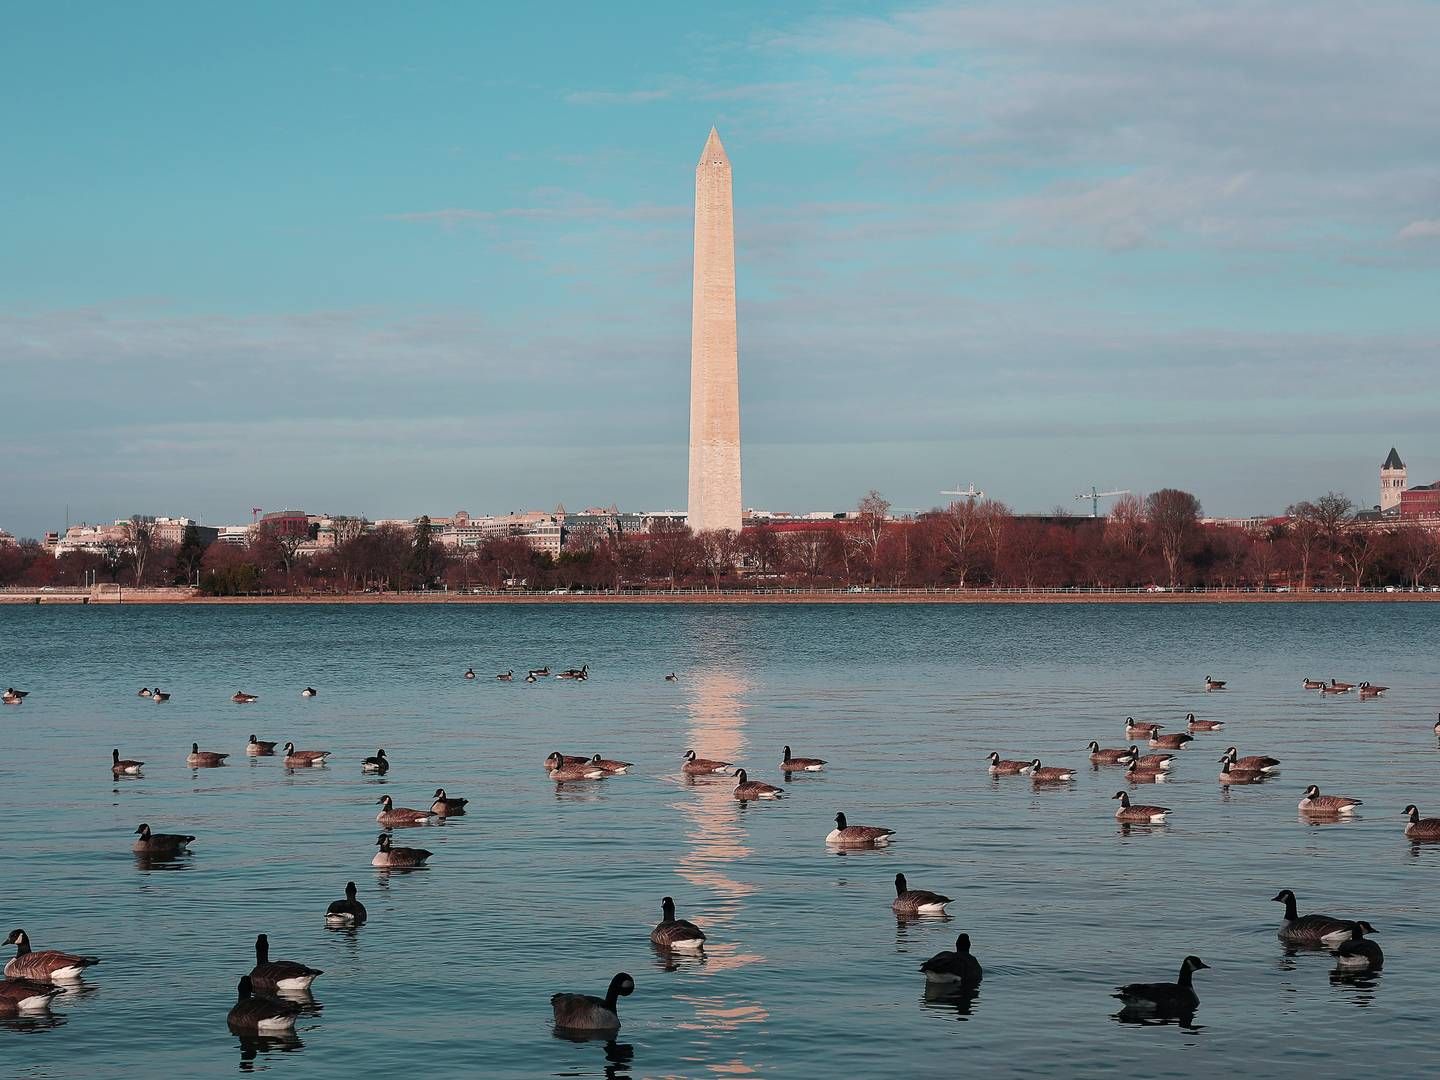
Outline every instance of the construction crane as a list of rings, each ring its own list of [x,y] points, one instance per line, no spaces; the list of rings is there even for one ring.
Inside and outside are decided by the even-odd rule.
[[[977,490],[972,481],[966,489],[959,489],[958,484],[956,490],[943,490],[940,494],[957,498],[965,498],[971,500],[983,499],[985,496],[985,492]]]
[[[1100,492],[1093,484],[1090,493],[1080,493],[1075,496],[1076,501],[1090,500],[1092,504],[1092,518],[1098,518],[1098,503],[1100,499],[1130,494],[1129,489],[1120,489]]]
[[[259,507],[252,507],[252,523],[258,521],[258,517],[262,511],[263,508]]]

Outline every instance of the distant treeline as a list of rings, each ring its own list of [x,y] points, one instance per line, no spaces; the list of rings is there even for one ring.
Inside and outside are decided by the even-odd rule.
[[[1200,502],[1189,493],[1168,488],[1145,497],[1123,496],[1105,518],[1017,515],[997,501],[965,502],[900,521],[890,520],[886,501],[872,491],[849,520],[751,526],[739,533],[692,534],[687,527],[660,522],[649,532],[592,534],[569,543],[558,557],[536,550],[522,537],[502,537],[455,551],[437,543],[426,519],[414,528],[384,525],[313,553],[301,551],[305,538],[261,530],[244,547],[219,542],[203,547],[193,529],[178,546],[150,542],[139,523],[133,543],[98,552],[71,552],[57,559],[35,541],[0,547],[0,585],[80,585],[93,580],[137,584],[196,584],[210,594],[350,592],[436,588],[541,590],[752,586],[1071,587],[1357,588],[1374,586],[1423,587],[1440,581],[1440,531],[1410,525],[1386,527],[1357,519],[1349,500],[1334,493],[1292,506],[1276,523],[1251,529],[1202,524]]]

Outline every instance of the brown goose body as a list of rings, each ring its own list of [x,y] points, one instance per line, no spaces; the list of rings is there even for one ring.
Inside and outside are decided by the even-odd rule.
[[[673,899],[667,896],[662,899],[662,920],[651,932],[650,939],[653,944],[668,949],[692,951],[702,948],[706,938],[704,932],[691,921],[675,918],[675,905]]]
[[[1101,765],[1128,765],[1134,757],[1129,748],[1101,748],[1097,742],[1093,741],[1087,747],[1090,753],[1089,758],[1092,764]]]
[[[1111,797],[1121,802],[1114,816],[1118,822],[1133,824],[1164,824],[1166,816],[1172,811],[1164,807],[1131,803],[1128,794],[1122,790]]]
[[[610,774],[625,774],[635,763],[613,759],[605,759],[598,753],[589,758],[588,765],[593,768],[599,768]]]
[[[1147,738],[1162,728],[1163,724],[1156,722],[1137,721],[1132,717],[1126,716],[1126,737],[1136,738],[1142,736]]]
[[[823,759],[793,756],[790,745],[785,745],[783,749],[780,766],[781,772],[822,771],[827,762]]]
[[[246,748],[247,756],[274,756],[277,741],[258,740],[255,735],[251,733]]]
[[[684,756],[685,760],[681,770],[685,773],[693,775],[710,774],[722,774],[729,775],[736,768],[733,763],[697,757],[694,750],[687,750]]]
[[[825,838],[828,845],[864,847],[888,844],[896,831],[887,828],[859,825],[849,825],[844,813],[838,813],[835,818],[836,826]]]
[[[117,776],[124,775],[135,775],[139,773],[144,763],[143,761],[128,759],[120,759],[118,748],[112,750],[112,773]]]
[[[1065,767],[1044,767],[1039,759],[1034,759],[1030,764],[1030,776],[1035,784],[1069,782],[1075,779],[1076,773],[1074,769]]]
[[[1348,691],[1355,688],[1357,684],[1337,680],[1332,677],[1328,686],[1340,692]]]
[[[444,788],[437,788],[431,808],[431,813],[441,817],[463,815],[469,800],[464,798],[448,797]]]
[[[389,772],[390,763],[384,748],[378,748],[375,755],[362,759],[362,772],[383,775]]]
[[[96,957],[71,954],[56,950],[32,951],[28,936],[23,929],[16,929],[7,938],[4,944],[16,946],[16,954],[4,965],[4,974],[7,978],[25,980],[38,983],[71,982],[80,979],[85,968],[98,964],[100,960]]]
[[[971,944],[968,934],[961,934],[957,939],[955,950],[937,953],[921,964],[920,971],[925,975],[927,983],[974,988],[978,986],[983,977],[981,965],[971,953]]]
[[[1322,795],[1317,785],[1311,785],[1306,790],[1298,806],[1301,813],[1320,816],[1331,815],[1351,815],[1362,804],[1361,800],[1352,797],[1340,795]]]
[[[1187,733],[1162,734],[1156,733],[1149,738],[1148,747],[1152,749],[1185,749],[1187,744],[1194,741],[1194,736]]]
[[[389,834],[381,833],[377,840],[378,851],[372,859],[372,866],[383,868],[413,868],[422,866],[434,853],[425,849],[393,846]]]
[[[324,972],[290,960],[270,960],[268,936],[260,933],[255,942],[256,963],[249,976],[253,989],[266,992],[304,990],[309,988],[313,981]]]
[[[1378,697],[1389,690],[1389,687],[1383,686],[1377,686],[1363,681],[1358,688],[1359,697],[1363,699]]]
[[[1324,914],[1316,913],[1299,916],[1295,894],[1290,889],[1283,889],[1271,901],[1285,904],[1285,913],[1277,935],[1285,944],[1315,948],[1332,947],[1351,937],[1353,922]]]
[[[1322,689],[1326,686],[1325,682],[1321,680],[1317,680],[1307,677],[1303,679],[1302,688],[1308,690],[1318,690]]]
[[[151,693],[151,698],[154,702],[159,703],[169,702],[171,695],[169,692],[163,692],[157,688]]]
[[[1263,783],[1269,775],[1259,769],[1240,767],[1232,763],[1228,757],[1221,757],[1221,768],[1218,778],[1219,783],[1223,785],[1241,785]]]
[[[429,823],[434,815],[429,811],[423,811],[405,807],[395,807],[391,796],[385,794],[376,803],[382,807],[376,818],[377,822],[387,827],[421,825]]]
[[[226,753],[222,753],[207,751],[200,751],[197,743],[192,743],[192,750],[187,757],[187,766],[194,768],[207,768],[223,766],[230,755]]]
[[[1330,695],[1335,696],[1342,695],[1350,692],[1351,687],[1348,683],[1341,685],[1328,685],[1320,687],[1320,692],[1322,696]]]
[[[613,978],[604,998],[588,995],[568,993],[558,993],[552,996],[551,1001],[555,1026],[564,1030],[611,1032],[616,1031],[622,1026],[618,1014],[618,997],[633,994],[634,982],[630,975],[622,972]]]
[[[1199,999],[1193,988],[1192,971],[1208,968],[1206,964],[1196,956],[1187,956],[1182,963],[1177,981],[1173,983],[1142,983],[1128,984],[1119,988],[1114,996],[1121,1000],[1126,1008],[1140,1013],[1167,1016],[1191,1016],[1199,1005]]]
[[[998,776],[1013,775],[1025,775],[1030,773],[1034,766],[1033,761],[1009,760],[1000,758],[998,752],[992,751],[988,757],[988,773]]]
[[[560,782],[603,780],[610,774],[603,769],[591,765],[587,762],[577,765],[567,765],[551,770],[549,776],[553,781]]]
[[[347,882],[344,899],[334,901],[328,905],[325,916],[326,925],[334,927],[349,927],[356,926],[366,921],[368,913],[364,905],[357,898],[358,891],[355,881]]]
[[[48,1009],[51,999],[63,992],[63,988],[35,980],[22,978],[0,980],[0,1017],[11,1017],[27,1012],[42,1012]]]
[[[1261,755],[1239,756],[1236,748],[1232,746],[1225,749],[1225,755],[1228,759],[1232,770],[1237,769],[1259,771],[1271,774],[1278,772],[1281,762],[1273,757]]]
[[[1205,678],[1205,689],[1208,691],[1225,690],[1227,683],[1223,680],[1216,680],[1207,675]]]
[[[1222,730],[1224,726],[1224,721],[1202,720],[1196,718],[1194,713],[1187,713],[1186,720],[1188,730],[1192,732],[1213,732]]]
[[[1138,746],[1132,745],[1129,749],[1134,756],[1132,767],[1143,769],[1169,770],[1175,762],[1175,754],[1152,754],[1140,755]]]
[[[237,990],[237,1000],[227,1015],[227,1025],[233,1033],[280,1032],[292,1030],[301,1012],[301,1006],[296,1003],[271,997],[256,996],[251,976],[245,976],[240,979]]]
[[[584,755],[569,755],[553,752],[545,758],[545,767],[548,772],[563,766],[581,766],[589,763],[591,757]]]
[[[1379,932],[1367,921],[1362,920],[1351,923],[1352,932],[1350,939],[1341,943],[1334,949],[1338,972],[1378,971],[1383,967],[1384,959],[1383,952],[1378,944],[1366,938],[1366,934]]]
[[[1125,779],[1132,784],[1151,784],[1168,782],[1169,776],[1167,771],[1158,767],[1137,762],[1131,765],[1125,773]]]
[[[1411,840],[1420,841],[1435,841],[1440,840],[1440,818],[1422,818],[1416,806],[1412,804],[1406,807],[1404,811],[1408,823],[1405,829],[1405,836]]]
[[[133,853],[161,858],[187,853],[189,844],[195,840],[196,836],[185,834],[175,834],[153,833],[147,823],[141,823],[134,832],[137,838],[132,847]]]
[[[776,800],[783,798],[785,793],[783,789],[763,782],[749,780],[746,770],[741,769],[736,772],[737,785],[732,793],[734,798],[741,801]]]
[[[238,691],[232,696],[231,700],[235,703],[241,704],[252,703],[258,699],[257,695]]]
[[[943,915],[947,904],[954,901],[950,897],[927,890],[910,889],[904,873],[898,873],[895,879],[896,896],[891,905],[892,910],[898,914],[918,915],[923,914]]]
[[[284,747],[284,763],[287,768],[321,767],[326,765],[326,758],[332,753],[327,750],[297,750],[292,742],[287,742]]]

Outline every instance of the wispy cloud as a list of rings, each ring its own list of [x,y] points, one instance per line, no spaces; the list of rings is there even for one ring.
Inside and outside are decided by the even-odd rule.
[[[584,106],[620,106],[645,104],[669,99],[674,96],[674,90],[667,88],[655,88],[624,91],[590,90],[575,91],[565,94],[563,100],[568,104]]]
[[[1440,219],[1419,219],[1409,223],[1399,230],[1397,235],[1400,240],[1419,240],[1440,239]]]

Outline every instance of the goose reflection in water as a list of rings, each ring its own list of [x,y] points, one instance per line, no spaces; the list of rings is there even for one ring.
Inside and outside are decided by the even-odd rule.
[[[137,869],[143,872],[160,871],[178,871],[191,869],[191,854],[187,852],[180,855],[158,856],[147,853],[136,852],[133,857]]]
[[[551,1032],[555,1038],[574,1043],[604,1042],[605,1064],[603,1075],[609,1080],[629,1080],[634,1056],[634,1049],[633,1045],[616,1041],[613,1033],[603,1033],[579,1031],[558,1027],[554,1027]]]
[[[0,1030],[24,1034],[47,1031],[61,1026],[68,1021],[64,1015],[43,1012],[24,1012],[8,1016],[0,1016]]]
[[[305,1044],[297,1035],[291,1032],[264,1035],[235,1033],[240,1051],[240,1070],[244,1072],[254,1071],[255,1063],[260,1056],[272,1053],[290,1053],[302,1050]]]
[[[1126,1006],[1112,1017],[1119,1023],[1140,1026],[1177,1026],[1182,1030],[1191,1034],[1199,1034],[1205,1030],[1204,1026],[1197,1026],[1194,1022],[1195,1010],[1170,1014],[1159,1013],[1134,1006]]]
[[[1331,985],[1345,993],[1346,998],[1359,1008],[1371,1008],[1375,1003],[1375,991],[1379,989],[1383,975],[1378,972],[1369,971],[1363,972],[1349,972],[1336,970],[1331,972],[1329,977]]]
[[[977,1005],[980,997],[979,987],[967,986],[948,986],[940,984],[927,983],[924,988],[920,1000],[922,1008],[948,1014],[954,1012],[956,1021],[964,1021],[969,1019]]]

